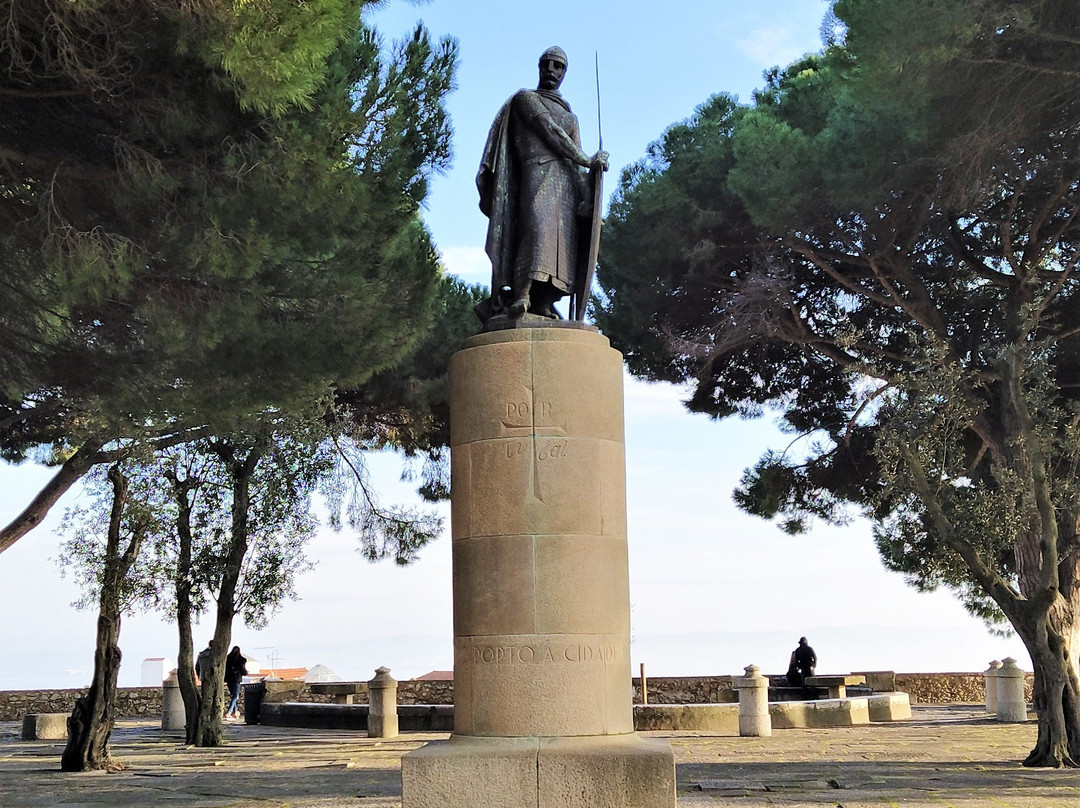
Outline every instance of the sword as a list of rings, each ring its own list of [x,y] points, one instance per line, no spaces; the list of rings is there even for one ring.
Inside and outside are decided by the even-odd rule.
[[[597,110],[598,124],[599,150],[603,151],[602,125],[601,118],[601,104],[599,78],[598,55],[598,51],[594,51],[594,60],[595,76],[597,95]]]
[[[583,278],[579,281],[574,308],[574,319],[583,322],[597,263],[600,237],[603,194],[603,168],[594,167],[589,170],[593,197],[590,238]],[[599,150],[603,151],[598,60],[598,52],[594,52],[596,77]]]

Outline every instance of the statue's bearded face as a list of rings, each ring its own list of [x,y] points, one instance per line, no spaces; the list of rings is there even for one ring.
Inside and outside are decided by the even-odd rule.
[[[557,90],[560,86],[563,80],[566,70],[566,63],[556,58],[546,57],[540,61],[539,68],[540,80],[539,85],[540,89],[549,90]]]

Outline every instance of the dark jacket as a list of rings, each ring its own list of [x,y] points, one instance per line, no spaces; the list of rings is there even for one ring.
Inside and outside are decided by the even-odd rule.
[[[817,660],[816,654],[813,649],[807,644],[801,644],[794,650],[794,662],[804,677],[812,675],[816,666]]]
[[[231,686],[237,685],[247,673],[246,662],[246,658],[239,653],[234,651],[229,654],[226,659],[225,672],[224,678],[225,682]]]

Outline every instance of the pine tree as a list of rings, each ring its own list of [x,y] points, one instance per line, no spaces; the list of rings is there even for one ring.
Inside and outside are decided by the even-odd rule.
[[[1077,439],[1080,227],[1080,108],[1062,83],[1077,70],[1077,47],[1062,32],[1075,30],[1076,4],[1044,3],[841,0],[834,7],[847,37],[782,69],[772,70],[748,107],[723,94],[706,102],[688,122],[671,127],[643,161],[625,172],[608,221],[599,277],[605,296],[597,320],[636,373],[646,378],[695,382],[689,408],[718,418],[780,412],[788,431],[803,438],[784,451],[767,453],[734,492],[739,506],[798,534],[815,518],[842,521],[855,509],[870,517],[884,561],[919,588],[951,587],[974,614],[1017,631],[1033,659],[1040,737],[1027,765],[1076,765],[1080,760],[1080,443]],[[990,69],[991,80],[979,79],[977,65]]]
[[[0,49],[10,65],[0,78],[6,113],[0,125],[0,371],[0,456],[12,462],[43,454],[62,469],[24,514],[0,532],[0,550],[36,525],[59,496],[93,464],[112,460],[106,440],[117,435],[157,439],[159,447],[191,439],[236,416],[363,385],[402,362],[429,326],[440,279],[436,253],[417,213],[429,175],[448,161],[450,128],[442,102],[453,83],[454,43],[432,43],[423,28],[389,51],[359,19],[364,0],[324,0],[314,3],[145,3],[102,0],[76,4],[49,2],[15,6]]]

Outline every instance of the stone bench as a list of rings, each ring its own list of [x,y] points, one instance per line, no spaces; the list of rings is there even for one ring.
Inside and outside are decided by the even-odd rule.
[[[795,701],[805,701],[811,699],[825,698],[829,692],[824,688],[793,686],[774,686],[770,685],[768,692],[768,698],[769,702]]]
[[[852,675],[860,675],[865,677],[867,687],[873,693],[890,693],[896,691],[896,675],[894,671],[851,671]]]
[[[770,702],[768,706],[773,729],[819,728],[852,726],[908,720],[912,717],[908,693],[894,692],[834,700],[792,701]],[[695,731],[734,736],[739,734],[739,710],[736,704],[709,703],[674,705],[634,705],[635,731]]]
[[[871,722],[886,722],[910,720],[912,716],[909,695],[904,692],[889,692],[887,693],[876,693],[868,696],[868,704]]]
[[[839,727],[911,719],[910,701],[907,693],[895,692],[862,697],[831,700],[770,702],[769,711],[773,727],[777,729]],[[734,736],[739,735],[739,705],[730,703],[706,703],[702,704],[665,704],[633,705],[635,731],[695,731]],[[267,726],[360,730],[367,730],[368,704],[319,704],[286,702],[263,704],[262,723]],[[399,729],[403,731],[453,731],[453,705],[398,705]]]
[[[732,703],[707,703],[705,704],[674,704],[634,705],[633,713],[635,731],[660,730],[679,730],[700,731],[720,735],[739,735],[739,705]]]
[[[261,725],[268,726],[325,729],[368,730],[369,704],[326,704],[283,702],[262,705],[260,719]],[[398,727],[400,731],[453,731],[453,705],[397,705]]]
[[[70,714],[64,713],[31,713],[24,716],[21,735],[22,740],[58,740],[67,738],[67,720]]]
[[[866,681],[865,676],[861,675],[847,674],[849,675],[827,675],[806,677],[804,683],[811,687],[822,687],[828,690],[830,700],[846,698],[846,690],[847,686],[865,685]]]
[[[797,702],[786,702],[770,703],[769,708],[773,728],[779,729],[802,728],[820,728],[865,725],[870,723],[868,698],[861,697]]]

